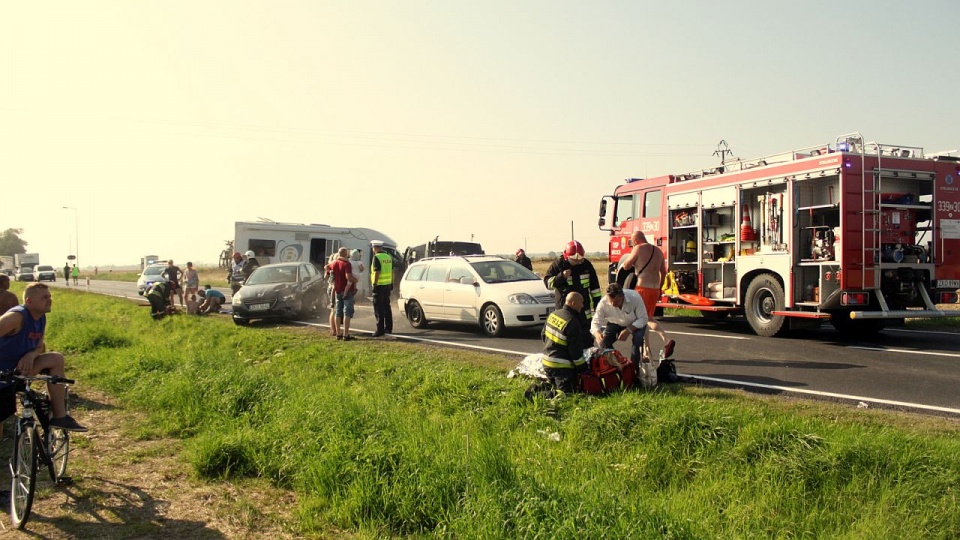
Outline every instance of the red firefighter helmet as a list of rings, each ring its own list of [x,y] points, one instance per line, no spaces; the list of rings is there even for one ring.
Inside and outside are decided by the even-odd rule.
[[[579,260],[584,258],[585,251],[582,245],[577,241],[570,241],[567,245],[563,253],[564,259],[568,259]]]

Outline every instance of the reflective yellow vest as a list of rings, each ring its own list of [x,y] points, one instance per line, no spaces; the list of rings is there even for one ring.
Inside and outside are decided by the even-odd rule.
[[[375,282],[376,273],[371,270],[371,284],[375,286],[380,285],[392,285],[393,281],[392,274],[392,258],[389,254],[382,252],[375,254],[375,258],[380,261],[380,267],[379,278]]]

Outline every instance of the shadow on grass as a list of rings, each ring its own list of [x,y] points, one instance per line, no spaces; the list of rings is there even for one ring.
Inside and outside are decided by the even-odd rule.
[[[214,539],[227,538],[221,532],[207,528],[205,522],[171,519],[165,516],[169,503],[151,497],[147,492],[135,486],[115,482],[99,477],[93,476],[84,478],[75,485],[58,488],[42,500],[37,500],[24,532],[37,538],[125,538],[160,539],[173,538]]]
[[[70,409],[81,409],[91,411],[112,411],[118,409],[115,405],[87,398],[80,392],[75,392],[71,390],[70,395]]]

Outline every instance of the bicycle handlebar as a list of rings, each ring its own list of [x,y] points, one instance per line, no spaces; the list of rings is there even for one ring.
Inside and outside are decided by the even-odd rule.
[[[27,376],[20,374],[19,370],[4,371],[0,372],[0,382],[11,382],[15,380],[19,380],[27,382],[34,381],[43,381],[52,384],[65,384],[70,385],[75,384],[75,380],[56,375],[40,374],[31,376]]]

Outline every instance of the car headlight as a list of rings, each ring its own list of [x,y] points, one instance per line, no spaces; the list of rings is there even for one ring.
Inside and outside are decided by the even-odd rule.
[[[235,304],[242,304],[243,300],[241,295],[239,291],[233,295],[232,299],[232,303]]]
[[[508,300],[512,303],[524,305],[525,304],[537,304],[536,299],[530,295],[525,293],[519,293],[519,294],[508,295]]]

